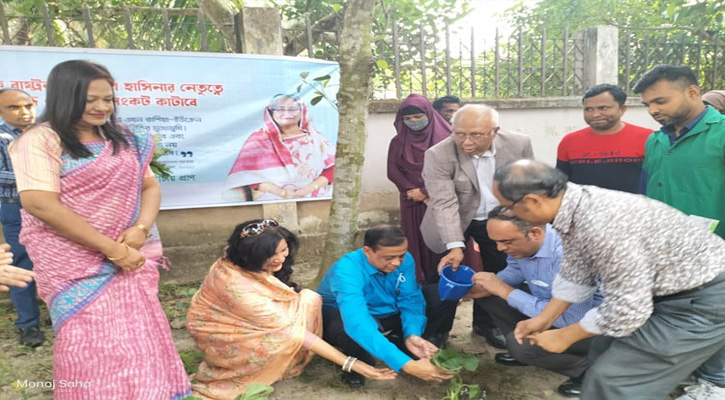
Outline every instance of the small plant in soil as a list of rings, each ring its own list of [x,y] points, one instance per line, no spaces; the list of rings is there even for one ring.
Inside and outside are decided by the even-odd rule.
[[[478,359],[472,355],[466,355],[454,350],[438,350],[431,359],[431,363],[444,370],[457,374],[449,380],[448,386],[445,397],[441,400],[482,400],[486,398],[485,391],[482,391],[479,385],[469,384],[465,384],[460,376],[460,372],[464,369],[471,372],[475,371],[478,366]]]

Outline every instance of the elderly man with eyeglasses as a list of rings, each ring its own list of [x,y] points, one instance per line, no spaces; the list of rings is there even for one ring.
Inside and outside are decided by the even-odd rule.
[[[563,258],[552,286],[552,298],[537,316],[518,323],[513,335],[520,344],[526,339],[547,351],[561,353],[580,340],[594,337],[588,354],[593,366],[586,373],[581,392],[581,400],[608,399],[665,399],[674,387],[725,345],[725,241],[683,213],[661,202],[638,195],[568,182],[564,173],[543,163],[531,160],[520,160],[495,171],[494,195],[517,217],[532,224],[551,223],[562,239]],[[574,304],[589,300],[598,288],[603,296],[602,304],[589,310],[580,321],[559,329],[549,330],[555,320]],[[710,389],[710,399],[723,399]]]
[[[490,106],[469,104],[458,110],[452,118],[452,135],[426,151],[422,175],[430,198],[427,210],[421,225],[422,236],[427,246],[441,257],[437,269],[449,264],[456,269],[463,259],[464,244],[471,236],[478,243],[484,271],[495,273],[506,267],[506,254],[497,250],[496,243],[489,238],[486,229],[487,214],[499,204],[492,191],[493,177],[496,168],[520,159],[534,157],[530,137],[520,134],[500,132],[498,112]],[[505,349],[505,339],[488,314],[481,307],[474,307],[473,324],[474,333],[483,336],[489,344],[495,347]]]

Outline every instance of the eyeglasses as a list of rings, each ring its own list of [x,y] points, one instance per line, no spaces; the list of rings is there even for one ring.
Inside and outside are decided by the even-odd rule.
[[[454,132],[453,137],[458,141],[463,142],[467,139],[471,139],[473,141],[479,141],[485,138],[489,138],[493,136],[497,128],[493,128],[487,133],[479,132],[475,132],[468,134],[463,133],[459,132]]]
[[[257,223],[252,223],[248,225],[243,228],[240,234],[240,238],[245,238],[249,236],[254,236],[258,235],[262,233],[266,227],[276,227],[280,224],[274,219],[269,219],[265,219],[261,222]]]
[[[292,114],[296,114],[300,112],[300,108],[274,108],[273,107],[272,112],[280,114],[284,114],[287,113]]]
[[[503,206],[501,209],[500,213],[502,213],[511,212],[513,207],[518,203],[524,199],[523,197],[516,200],[509,205],[507,206]]]

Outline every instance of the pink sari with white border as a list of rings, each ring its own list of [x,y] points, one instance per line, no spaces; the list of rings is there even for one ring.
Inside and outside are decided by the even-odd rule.
[[[163,262],[161,243],[156,229],[141,251],[147,258],[146,264],[137,271],[123,272],[100,253],[61,236],[41,221],[24,211],[21,239],[34,263],[39,296],[48,304],[55,332],[53,377],[55,382],[54,398],[58,400],[141,399],[182,399],[190,394],[190,384],[172,339],[170,328],[157,296],[159,276],[158,268]],[[135,222],[140,208],[141,186],[153,152],[153,139],[148,135],[134,136],[128,131],[129,148],[121,148],[114,156],[111,142],[98,143],[96,156],[78,160],[65,157],[61,180],[60,201],[104,235],[113,239]]]

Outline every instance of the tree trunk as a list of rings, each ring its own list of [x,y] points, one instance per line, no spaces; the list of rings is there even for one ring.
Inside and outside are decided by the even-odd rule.
[[[196,0],[197,4],[204,14],[220,32],[227,43],[231,45],[231,48],[234,48],[235,38],[235,29],[234,20],[235,16],[239,10],[235,7],[231,1],[227,0]]]
[[[371,49],[373,16],[376,0],[348,0],[345,5],[342,33],[339,50],[340,78],[340,89],[337,96],[339,108],[339,130],[336,157],[333,197],[328,225],[328,231],[321,265],[314,284],[318,285],[330,266],[344,254],[354,249],[358,222],[360,194],[366,137],[366,126],[371,88],[371,78],[373,66],[373,58]]]

